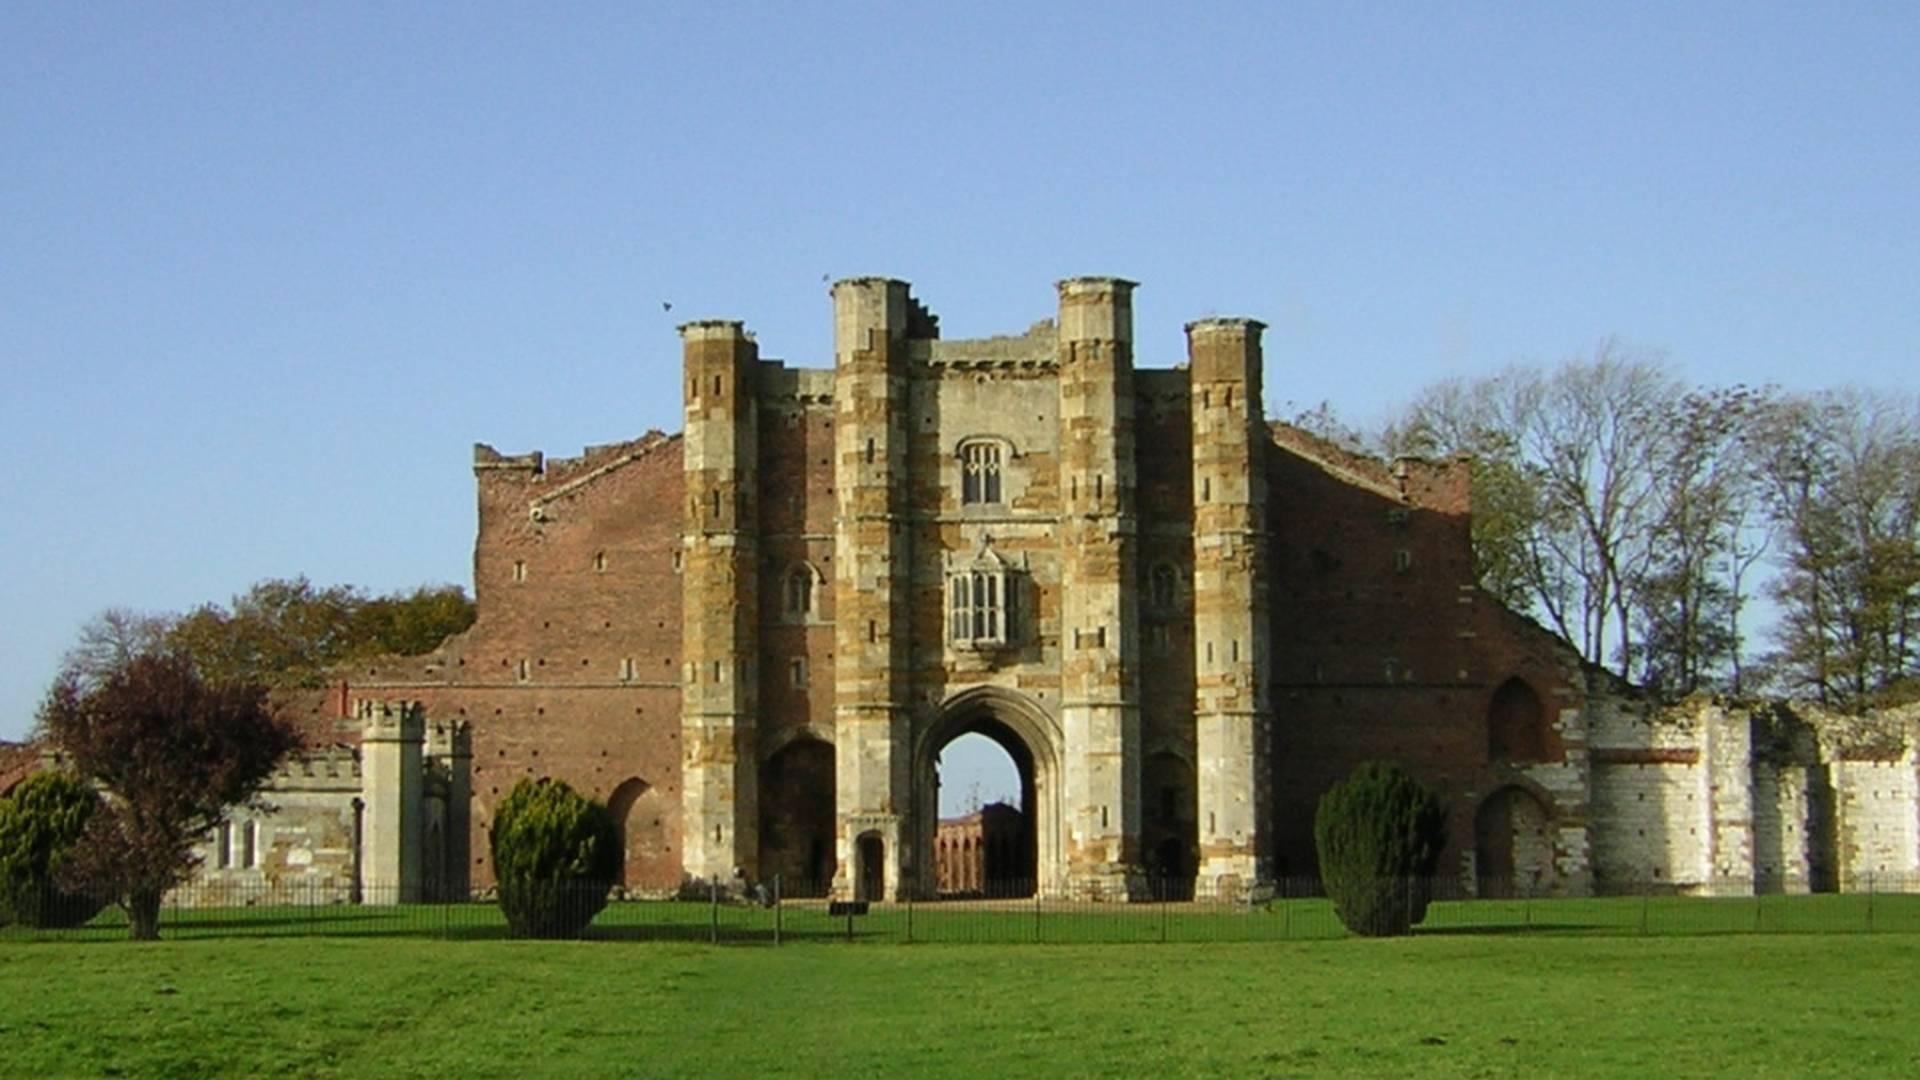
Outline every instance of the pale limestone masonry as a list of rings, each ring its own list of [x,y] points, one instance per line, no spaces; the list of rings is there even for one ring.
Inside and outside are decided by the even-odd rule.
[[[1268,589],[1264,568],[1267,481],[1263,471],[1262,323],[1243,319],[1212,319],[1188,324],[1194,448],[1194,622],[1201,887],[1233,892],[1269,881],[1270,871],[1260,825],[1270,818],[1271,774],[1268,759],[1273,718],[1268,687]]]
[[[360,701],[353,706],[354,721],[361,729],[360,745],[324,747],[301,754],[281,767],[252,805],[234,807],[221,825],[195,849],[200,862],[194,881],[175,898],[182,902],[205,905],[260,903],[396,903],[465,898],[470,895],[471,736],[467,725],[430,721],[418,703],[403,701]]]
[[[685,509],[682,713],[684,865],[689,875],[704,880],[731,880],[735,868],[752,864],[758,847],[756,786],[757,740],[755,700],[758,605],[757,484],[755,480],[758,350],[739,322],[713,320],[682,325],[685,374],[686,425],[683,454],[688,500]]]
[[[1650,887],[1704,895],[1920,888],[1920,784],[1916,780],[1916,744],[1920,739],[1920,705],[1859,717],[1832,714],[1805,703],[1735,705],[1702,698],[1670,709],[1595,709],[1592,821],[1595,888],[1604,892]]]

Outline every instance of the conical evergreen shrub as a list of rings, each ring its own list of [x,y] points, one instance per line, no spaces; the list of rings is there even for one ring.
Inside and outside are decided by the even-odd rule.
[[[60,771],[42,771],[21,782],[10,794],[0,800],[0,926],[12,921],[37,928],[65,928],[87,923],[105,904],[84,892],[62,888],[56,873],[78,841],[100,802],[95,790],[79,778]]]
[[[1352,932],[1366,936],[1402,935],[1424,918],[1430,897],[1431,878],[1445,843],[1445,814],[1437,797],[1404,770],[1386,763],[1365,763],[1320,798],[1315,820],[1315,837],[1322,881],[1341,921]]]
[[[489,834],[499,901],[513,935],[540,938],[577,938],[604,907],[621,865],[617,829],[606,806],[582,796],[560,780],[521,780],[497,808]]]

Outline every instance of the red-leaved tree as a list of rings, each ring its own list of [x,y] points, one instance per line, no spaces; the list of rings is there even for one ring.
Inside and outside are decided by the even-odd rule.
[[[94,815],[62,878],[125,908],[134,940],[156,939],[160,904],[166,892],[190,877],[197,863],[194,846],[220,822],[231,806],[250,802],[281,761],[300,745],[299,735],[272,713],[264,686],[254,683],[209,683],[202,680],[190,659],[173,653],[138,654],[96,680],[82,680],[70,671],[55,681],[39,713],[40,727],[80,775],[98,783],[109,795],[103,811]]]

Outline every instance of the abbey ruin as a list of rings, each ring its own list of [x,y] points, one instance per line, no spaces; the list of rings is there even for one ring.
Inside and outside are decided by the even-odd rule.
[[[1256,895],[1282,878],[1313,874],[1312,817],[1320,793],[1364,759],[1396,760],[1440,792],[1450,812],[1445,871],[1468,891],[1576,894],[1649,887],[1721,892],[1843,890],[1920,873],[1919,712],[1850,719],[1784,706],[1655,708],[1476,587],[1468,541],[1472,491],[1465,461],[1377,461],[1264,417],[1262,324],[1246,318],[1190,322],[1184,359],[1136,367],[1130,282],[1084,277],[1059,283],[1056,315],[1015,336],[950,341],[904,282],[863,277],[833,285],[834,357],[814,368],[765,359],[742,322],[698,321],[682,325],[684,426],[560,459],[477,446],[476,624],[431,655],[363,666],[298,707],[316,742],[344,744],[292,767],[275,788],[280,811],[212,842],[205,877],[274,881],[326,877],[395,881],[410,896],[460,895],[486,886],[489,811],[521,776],[555,776],[610,804],[622,826],[627,890],[668,894],[690,881],[781,877],[790,893],[886,899],[939,893],[938,760],[952,739],[977,732],[1003,745],[1020,774],[1018,841],[997,872],[1039,896],[1125,900],[1170,880],[1203,895]]]

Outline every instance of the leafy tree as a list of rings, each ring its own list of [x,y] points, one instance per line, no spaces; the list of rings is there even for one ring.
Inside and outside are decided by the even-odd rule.
[[[1789,693],[1806,693],[1835,706],[1857,709],[1911,694],[1920,665],[1920,400],[1847,391],[1789,398],[1778,403],[1762,418],[1760,442],[1765,449],[1758,466],[1771,516],[1780,534],[1781,567],[1772,591],[1781,611],[1770,665],[1778,685]]]
[[[1322,881],[1342,923],[1355,933],[1367,936],[1402,935],[1424,918],[1430,897],[1431,878],[1445,843],[1445,816],[1437,797],[1400,767],[1372,761],[1358,766],[1351,775],[1322,795],[1315,817],[1315,837]]]
[[[303,577],[259,581],[225,607],[207,603],[181,616],[142,615],[117,608],[107,610],[83,626],[78,644],[67,655],[65,667],[87,680],[113,668],[138,653],[162,648],[185,654],[194,661],[203,678],[213,681],[257,681],[273,686],[320,686],[341,663],[383,655],[420,655],[473,623],[476,609],[462,588],[448,584],[374,596],[352,586],[316,586]]]
[[[124,607],[112,607],[102,611],[82,625],[75,643],[62,658],[62,670],[73,674],[85,685],[94,685],[138,655],[163,648],[176,620],[169,616],[143,613]]]
[[[617,828],[606,806],[582,796],[560,780],[520,780],[498,807],[489,833],[499,901],[513,934],[541,938],[576,938],[604,907],[621,865]]]
[[[266,687],[254,682],[204,682],[193,661],[178,653],[139,654],[89,686],[70,671],[57,678],[39,712],[39,732],[57,746],[79,776],[102,787],[108,800],[88,821],[86,833],[61,873],[62,882],[111,899],[126,909],[134,939],[156,939],[160,904],[165,893],[188,878],[197,864],[193,847],[221,821],[229,807],[250,802],[281,761],[299,745],[298,735],[269,710]]]
[[[1755,416],[1769,406],[1766,392],[1735,388],[1689,392],[1664,409],[1665,436],[1658,445],[1650,477],[1654,514],[1651,529],[1653,542],[1641,576],[1633,587],[1633,621],[1640,644],[1638,669],[1628,673],[1664,697],[1677,698],[1702,690],[1740,687],[1741,612],[1745,608],[1748,572],[1767,549],[1768,535],[1757,528],[1759,491],[1753,474],[1751,433]]]
[[[57,880],[100,803],[98,793],[72,774],[49,770],[30,776],[0,801],[0,924],[12,921],[40,928],[69,927],[84,924],[99,911],[103,904],[87,892],[62,888]]]

